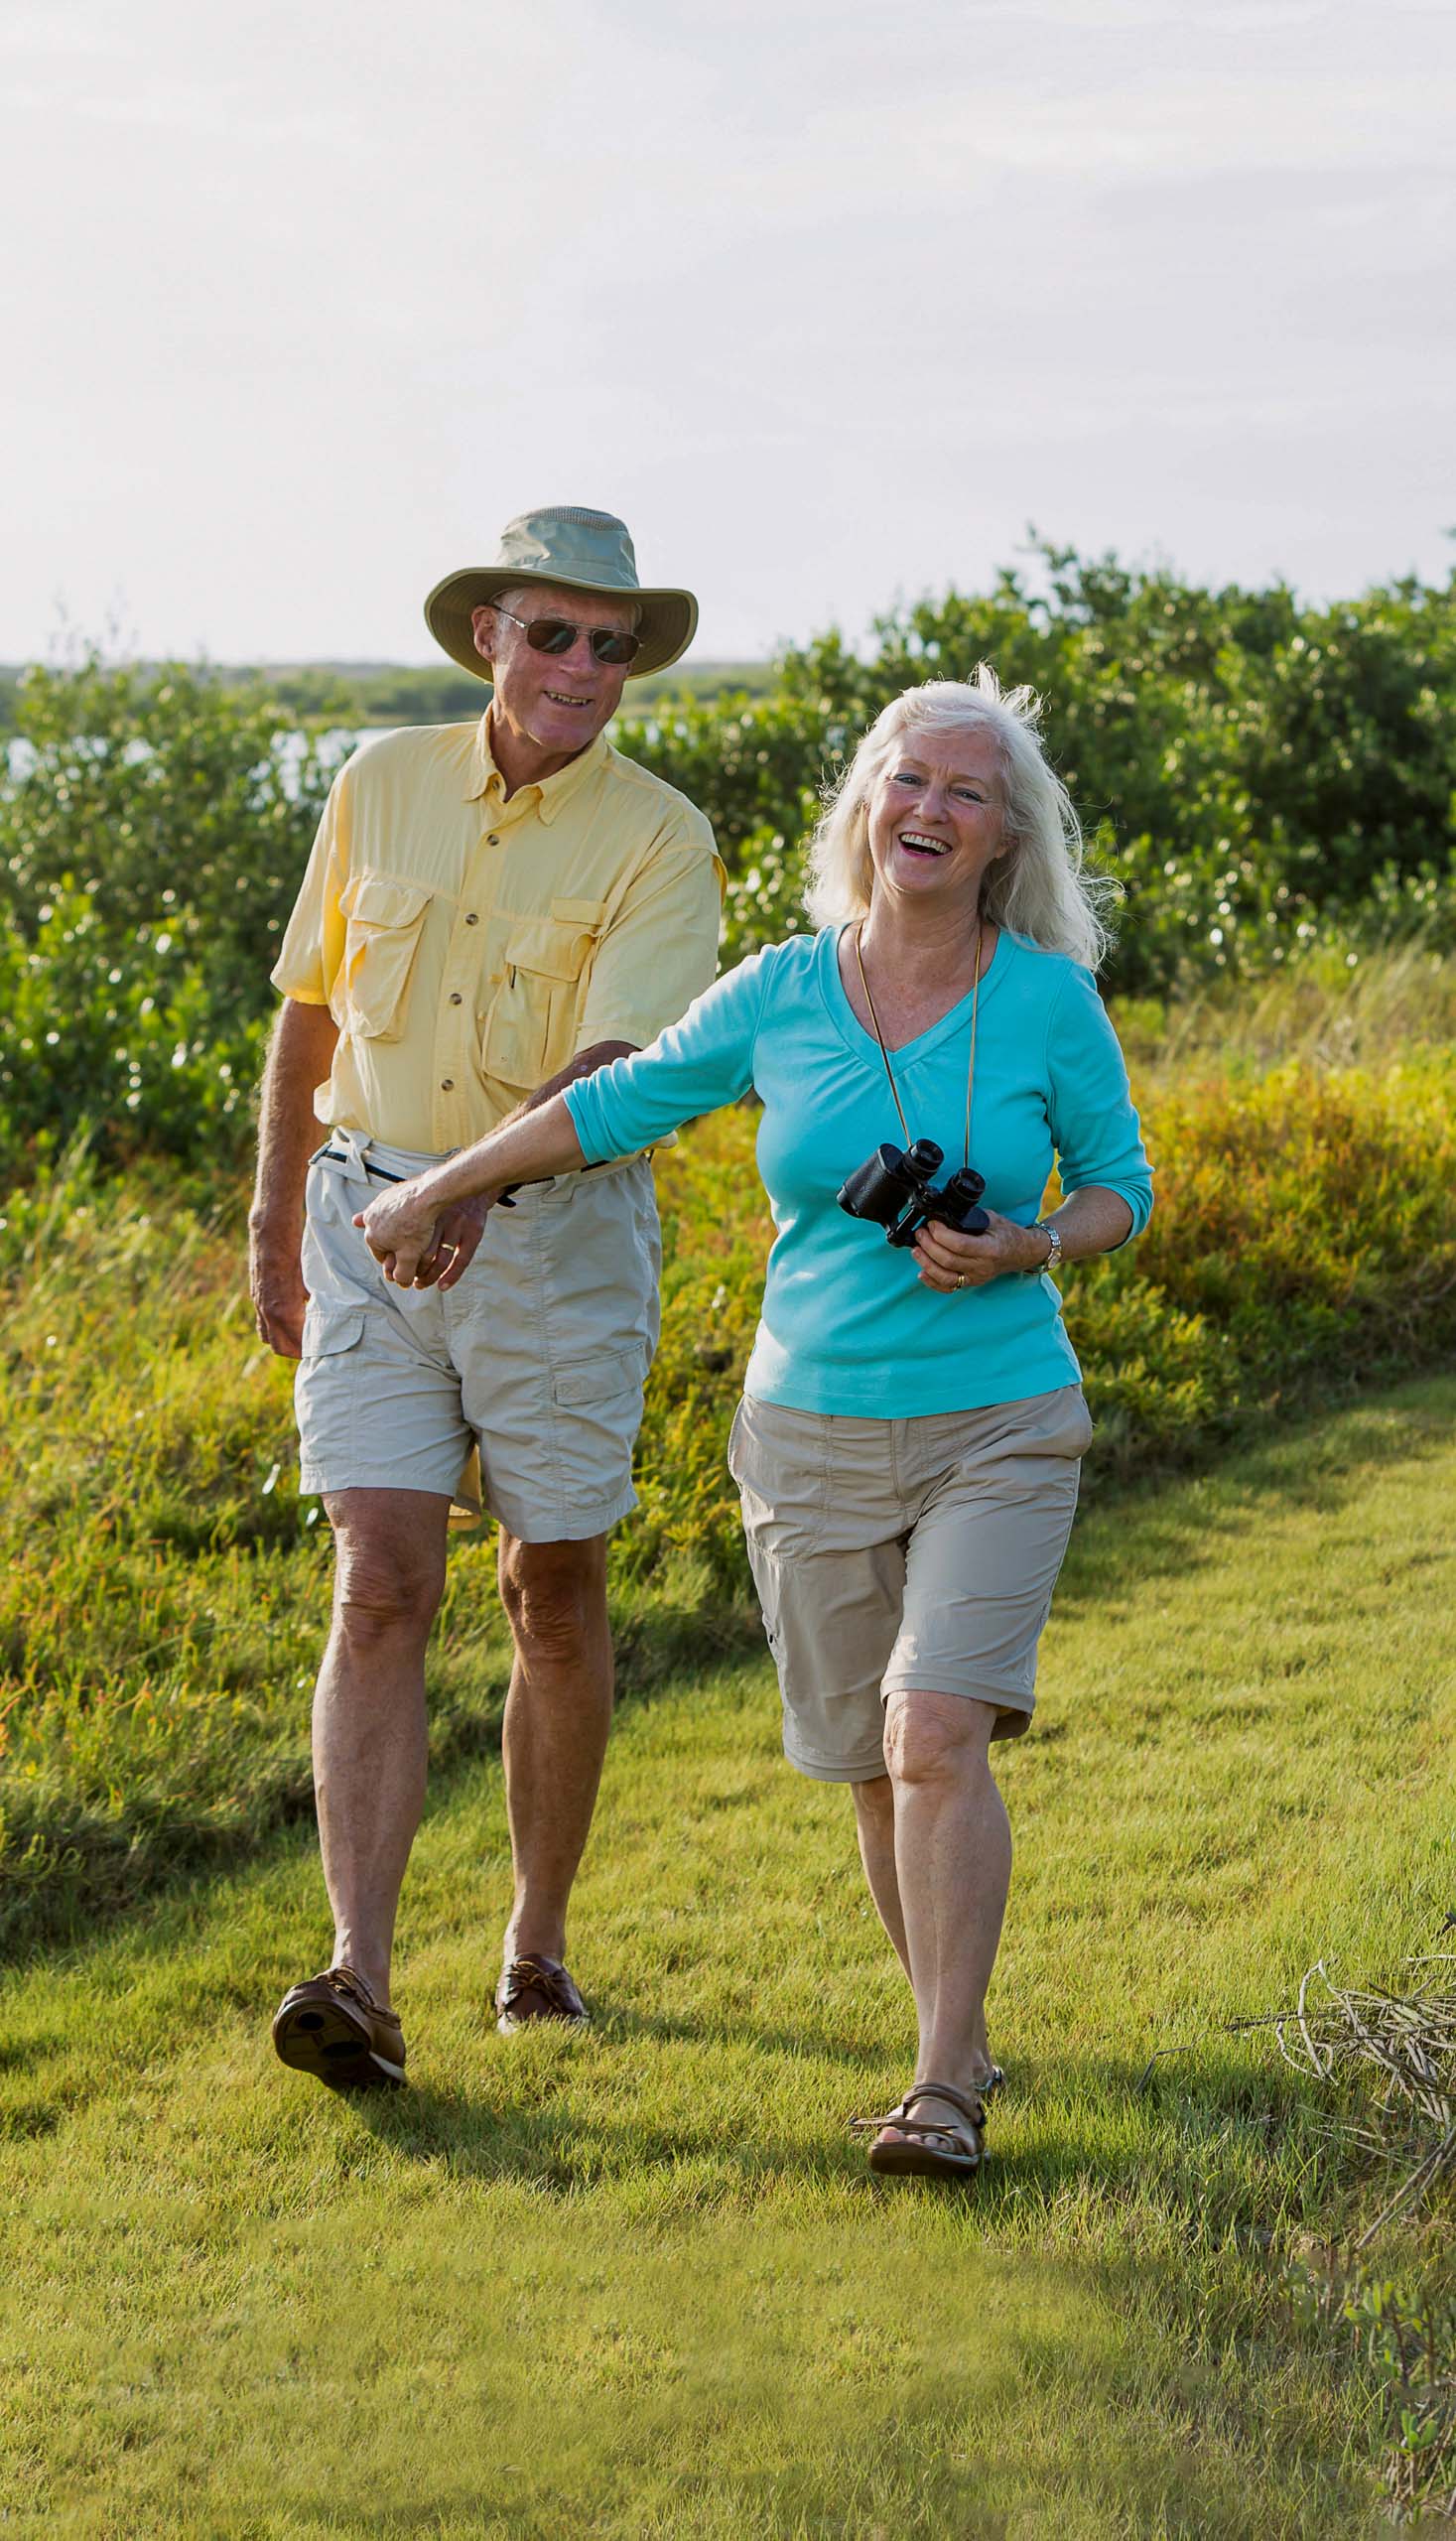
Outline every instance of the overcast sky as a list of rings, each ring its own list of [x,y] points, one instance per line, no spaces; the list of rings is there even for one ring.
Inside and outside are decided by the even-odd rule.
[[[54,652],[63,624],[136,648],[236,658],[434,658],[420,602],[443,572],[487,559],[505,517],[543,501],[595,503],[628,518],[644,580],[689,583],[703,601],[698,656],[757,655],[836,620],[854,633],[899,597],[984,582],[1026,533],[1174,562],[1196,578],[1292,581],[1322,597],[1411,570],[1444,577],[1456,514],[1455,7],[1308,0],[349,0],[199,6],[197,0],[13,0],[0,26],[8,326],[0,659]]]

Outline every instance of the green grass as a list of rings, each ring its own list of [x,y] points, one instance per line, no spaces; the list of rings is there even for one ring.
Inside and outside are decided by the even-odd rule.
[[[600,2014],[589,2040],[495,2040],[484,2009],[508,1870],[497,1766],[473,1761],[439,1783],[407,1886],[399,1979],[415,2087],[385,2102],[335,2101],[273,2062],[265,2022],[283,1985],[318,1960],[326,1933],[312,1849],[287,1831],[230,1880],[173,1888],[121,1928],[7,1980],[0,2043],[0,2174],[7,2220],[0,2516],[7,2530],[63,2535],[572,2534],[709,2541],[711,2536],[1326,2536],[1375,2530],[1382,2429],[1369,2387],[1296,2318],[1280,2287],[1287,2261],[1373,2212],[1378,2191],[1264,2039],[1221,2036],[1214,2023],[1278,2004],[1313,1957],[1376,1978],[1431,1944],[1452,1898],[1451,1544],[1456,1380],[1396,1391],[1140,1502],[1093,1497],[1046,1641],[1038,1728],[1003,1763],[1019,1855],[992,2033],[1013,2080],[993,2119],[993,2167],[970,2197],[871,2188],[844,2120],[901,2088],[911,2070],[905,1995],[860,1894],[845,1794],[800,1782],[779,1761],[772,1684],[759,1659],[687,1677],[622,1714],[579,1900],[574,1960]],[[1430,2221],[1397,2237],[1384,2261],[1427,2273],[1445,2264]]]

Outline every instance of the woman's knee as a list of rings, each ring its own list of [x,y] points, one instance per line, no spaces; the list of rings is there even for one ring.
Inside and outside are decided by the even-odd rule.
[[[964,1778],[988,1767],[990,1742],[996,1716],[996,1706],[967,1697],[913,1690],[892,1693],[887,1699],[884,1740],[885,1765],[892,1782],[902,1787]]]

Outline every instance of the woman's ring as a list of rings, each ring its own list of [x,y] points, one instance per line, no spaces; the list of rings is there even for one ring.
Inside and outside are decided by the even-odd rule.
[[[967,1277],[963,1274],[957,1274],[954,1285],[957,1290],[965,1289],[968,1284]]]

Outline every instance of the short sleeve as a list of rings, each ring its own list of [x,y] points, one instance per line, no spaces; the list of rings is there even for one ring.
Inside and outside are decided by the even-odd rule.
[[[348,868],[348,767],[335,776],[317,831],[306,871],[271,977],[272,985],[283,995],[305,1003],[328,1006],[343,954],[345,919],[339,902]]]
[[[577,1049],[586,1049],[602,1040],[621,1039],[642,1048],[679,1017],[716,977],[725,874],[708,821],[684,804],[685,819],[655,849],[634,877],[619,910],[598,942],[578,1020]]]

